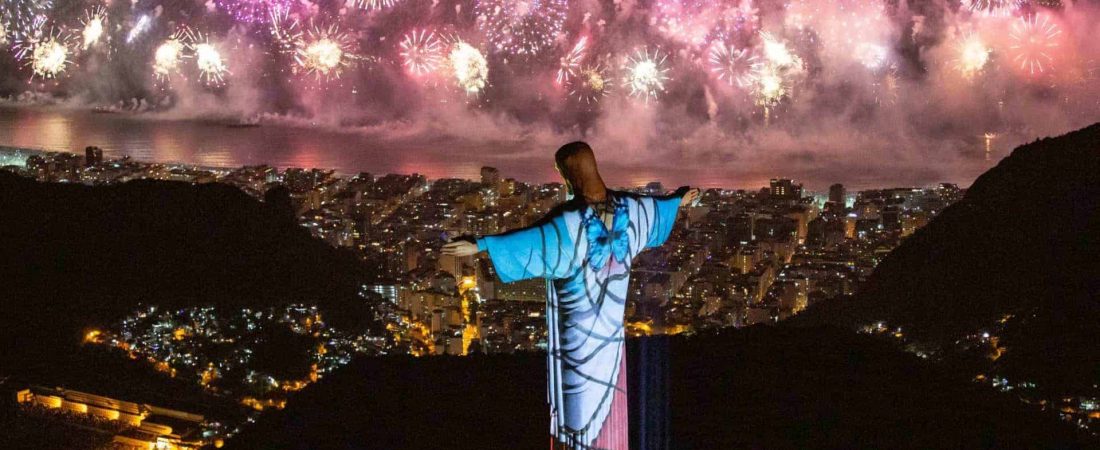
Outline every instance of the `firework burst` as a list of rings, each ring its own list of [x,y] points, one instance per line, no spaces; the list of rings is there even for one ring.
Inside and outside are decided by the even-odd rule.
[[[436,72],[444,62],[444,54],[445,46],[442,39],[433,31],[420,29],[412,31],[405,35],[399,45],[403,65],[406,71],[415,76],[422,76]]]
[[[478,26],[488,39],[494,51],[524,57],[533,57],[554,46],[556,40],[562,33],[568,10],[568,2],[564,0],[479,0],[475,6],[475,12],[478,22]]]
[[[180,29],[158,46],[155,51],[152,67],[154,77],[161,82],[165,82],[171,79],[171,77],[179,72],[182,65],[182,61],[186,57],[185,50],[190,46],[191,34],[187,29]]]
[[[215,0],[214,3],[217,8],[227,13],[238,23],[260,24],[265,23],[270,19],[273,11],[280,8],[287,9],[295,2],[292,0]]]
[[[801,66],[802,60],[789,49],[786,44],[771,34],[766,32],[760,32],[762,52],[768,64],[777,68],[786,69]]]
[[[754,6],[752,1],[742,0],[736,3],[726,2],[719,3],[725,8],[717,14],[720,18],[704,39],[705,43],[710,44],[716,42],[737,42],[756,34],[760,25],[759,10]]]
[[[969,0],[968,8],[972,11],[991,16],[1007,16],[1012,14],[1025,4],[1024,0]]]
[[[861,51],[867,51],[869,43],[884,42],[890,38],[889,31],[892,27],[886,5],[887,2],[862,0],[790,0],[784,22],[789,27],[805,32],[811,32],[822,45],[843,54],[854,54]]]
[[[1031,15],[1022,18],[1014,24],[1009,35],[1011,42],[1009,47],[1015,67],[1029,76],[1036,76],[1053,69],[1054,53],[1058,48],[1061,30],[1044,15]]]
[[[20,53],[27,58],[26,64],[32,70],[32,78],[36,76],[46,79],[58,78],[64,72],[70,63],[71,50],[70,50],[72,38],[69,34],[59,29],[52,29],[50,32],[25,44]]]
[[[782,74],[777,68],[769,66],[764,66],[758,72],[755,77],[754,91],[756,95],[756,104],[767,107],[773,106],[778,103],[788,92],[787,83]]]
[[[2,0],[0,4],[0,23],[10,34],[12,40],[31,39],[40,25],[36,23],[45,19],[45,15],[53,6],[53,2],[49,0]]]
[[[697,47],[705,44],[729,13],[726,7],[727,2],[711,0],[658,0],[653,4],[654,12],[652,22],[660,33],[671,39]]]
[[[201,35],[193,35],[193,39],[189,46],[199,72],[199,80],[208,86],[215,87],[224,84],[225,78],[229,73],[228,66],[224,57],[216,45],[211,42],[207,36]]]
[[[575,76],[581,64],[587,53],[587,37],[581,37],[568,53],[560,58],[556,79],[556,83],[561,84],[565,83]]]
[[[401,0],[348,0],[347,4],[355,6],[361,9],[370,10],[378,10],[392,7],[401,2]]]
[[[482,53],[476,48],[465,42],[460,41],[455,43],[448,55],[448,61],[457,85],[469,95],[477,95],[485,88],[488,82],[488,62]]]
[[[152,25],[152,18],[147,14],[140,16],[134,24],[130,31],[128,32],[126,42],[131,43],[147,31]]]
[[[958,55],[954,65],[964,78],[972,78],[983,70],[986,66],[990,58],[991,51],[985,44],[977,34],[969,34],[960,41],[957,47]]]
[[[297,42],[294,58],[300,72],[313,75],[319,80],[329,80],[339,78],[345,69],[351,66],[359,57],[353,50],[354,38],[335,24],[331,24],[323,26],[315,26],[305,32]]]
[[[35,45],[44,38],[45,31],[44,28],[45,19],[38,19],[35,26],[28,34],[16,37],[11,42],[12,49],[14,53],[15,58],[19,60],[26,60],[33,51]]]
[[[104,35],[106,29],[107,19],[105,8],[100,7],[96,7],[86,11],[82,23],[82,30],[81,35],[83,43],[83,49],[87,49],[99,42]]]
[[[296,44],[302,37],[303,32],[299,21],[290,14],[290,8],[284,5],[278,5],[270,9],[270,22],[269,31],[276,48],[276,52],[293,55],[296,49]]]
[[[651,99],[656,99],[665,89],[664,85],[668,78],[667,55],[656,49],[651,52],[646,47],[637,50],[627,58],[624,67],[625,76],[624,83],[629,89],[632,96],[643,99],[647,104]]]
[[[741,49],[719,42],[715,42],[710,47],[708,59],[710,71],[717,79],[726,82],[730,85],[745,88],[752,85],[760,64],[759,59],[748,49]]]
[[[760,52],[763,56],[761,63],[756,66],[752,88],[757,104],[764,107],[766,122],[770,117],[769,109],[790,95],[790,88],[792,77],[802,73],[804,68],[802,59],[790,50],[786,43],[769,33],[759,32],[760,42]]]
[[[568,89],[570,96],[578,101],[589,105],[597,103],[602,99],[610,94],[612,87],[612,80],[607,70],[601,64],[596,64],[591,66],[585,66],[578,69],[575,74],[566,81],[566,85]]]

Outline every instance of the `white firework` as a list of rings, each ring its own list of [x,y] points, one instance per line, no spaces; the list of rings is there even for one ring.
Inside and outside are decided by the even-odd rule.
[[[581,64],[587,53],[587,36],[580,38],[570,51],[560,58],[559,64],[559,68],[557,72],[556,81],[559,85],[566,82],[576,74]]]
[[[487,86],[489,69],[487,60],[478,49],[465,42],[459,41],[452,48],[448,56],[448,61],[457,85],[469,95],[477,95]]]
[[[330,24],[326,26],[316,26],[304,33],[297,43],[294,58],[300,71],[315,75],[318,80],[328,80],[338,78],[346,68],[350,67],[360,57],[353,52],[354,39],[348,34],[340,29],[337,24]]]
[[[176,32],[157,47],[154,53],[154,57],[152,66],[153,70],[153,74],[158,80],[163,82],[171,79],[171,77],[179,72],[182,66],[182,62],[187,56],[185,50],[190,46],[191,38],[191,33],[185,27]]]
[[[1025,4],[1025,0],[969,0],[969,8],[975,12],[991,16],[1009,16]]]
[[[787,82],[784,78],[782,72],[775,67],[769,66],[765,66],[756,74],[755,81],[756,104],[767,107],[777,104],[783,97],[787,95]]]
[[[82,30],[81,35],[83,43],[83,47],[85,50],[99,42],[105,33],[107,21],[106,11],[101,7],[96,7],[85,12],[85,16],[82,22]]]
[[[771,34],[766,32],[760,32],[762,52],[768,64],[778,68],[792,68],[802,65],[802,60],[789,49],[786,44]]]
[[[40,38],[35,39],[27,48],[26,54],[29,58],[26,64],[32,69],[32,78],[36,76],[46,79],[58,78],[71,63],[70,59],[71,53],[70,46],[71,36],[59,29],[53,29],[47,34]]]
[[[990,59],[991,50],[975,32],[964,37],[959,43],[957,47],[958,55],[955,61],[955,66],[964,78],[970,78],[981,72],[986,66]]]
[[[730,85],[742,88],[750,87],[755,80],[755,76],[761,63],[759,59],[750,49],[736,47],[719,42],[715,42],[710,48],[708,59],[710,70],[719,80],[726,82]]]
[[[393,7],[402,0],[348,0],[347,4],[361,9],[370,10],[378,10]]]
[[[134,24],[130,31],[128,32],[126,42],[130,44],[151,28],[153,19],[147,14],[145,15],[141,15]]]
[[[651,51],[644,47],[637,50],[628,57],[624,66],[625,77],[623,84],[629,88],[630,95],[642,99],[647,103],[652,99],[656,99],[665,89],[665,83],[668,79],[667,55],[657,49]]]
[[[417,76],[422,76],[436,72],[444,62],[444,53],[445,47],[443,41],[435,32],[424,29],[412,31],[405,35],[399,45],[403,66],[408,73]]]
[[[211,42],[208,37],[201,35],[196,35],[189,46],[199,72],[199,79],[208,86],[216,87],[224,84],[225,78],[229,73],[228,65],[223,55],[216,45]]]

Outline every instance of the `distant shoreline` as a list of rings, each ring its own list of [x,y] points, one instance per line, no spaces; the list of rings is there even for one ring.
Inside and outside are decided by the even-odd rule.
[[[476,179],[482,166],[497,167],[504,176],[533,184],[559,181],[553,167],[550,144],[525,142],[475,142],[467,138],[427,137],[428,130],[388,141],[373,133],[360,133],[264,120],[257,124],[233,120],[158,117],[127,112],[98,113],[93,110],[46,105],[19,105],[0,102],[0,145],[37,151],[61,151],[80,154],[88,144],[102,147],[106,158],[129,156],[134,160],[150,164],[175,164],[183,166],[224,169],[263,165],[275,168],[315,168],[333,171],[342,177],[363,173],[422,174],[431,179]],[[857,156],[846,158],[809,150],[792,155],[762,153],[752,148],[722,156],[702,149],[696,156],[672,150],[666,158],[634,150],[608,148],[600,162],[609,185],[633,187],[656,181],[668,186],[689,185],[710,188],[755,190],[768,185],[771,178],[793,178],[814,192],[823,192],[836,182],[855,190],[888,187],[927,187],[946,182],[966,187],[1008,151],[999,151],[987,162],[980,155],[959,154],[956,161],[895,159],[879,161]]]

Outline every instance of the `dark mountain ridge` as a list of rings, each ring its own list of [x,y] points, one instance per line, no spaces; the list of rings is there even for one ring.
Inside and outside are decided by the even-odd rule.
[[[854,299],[816,305],[792,323],[831,323],[855,328],[879,321],[902,328],[907,338],[938,351],[973,336],[990,332],[1000,350],[992,369],[1011,378],[1026,379],[1062,392],[1096,391],[1100,376],[1100,283],[1100,123],[1060,137],[1042,139],[1020,147],[981,177],[969,188],[964,198],[950,207],[887,256]]]

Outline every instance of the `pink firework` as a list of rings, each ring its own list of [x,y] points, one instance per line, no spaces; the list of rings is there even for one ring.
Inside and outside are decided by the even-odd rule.
[[[435,32],[424,29],[420,29],[412,31],[405,35],[399,45],[403,65],[408,73],[417,76],[422,76],[436,72],[444,61],[444,53],[446,46],[441,38]]]
[[[295,2],[292,0],[215,0],[215,4],[219,10],[221,10],[232,16],[236,22],[254,24],[265,23],[270,20],[273,10],[281,9],[289,9]]]
[[[716,40],[729,40],[756,29],[759,18],[758,13],[749,0],[734,1],[728,0],[655,0],[652,6],[653,12],[651,23],[659,32],[668,38],[699,49]]]
[[[1061,30],[1044,15],[1031,15],[1022,18],[1014,24],[1009,35],[1011,42],[1009,47],[1012,54],[1013,62],[1017,69],[1029,76],[1037,76],[1053,69],[1054,53],[1058,48]]]
[[[562,34],[569,7],[567,0],[478,0],[475,4],[474,11],[477,18],[479,30],[486,36],[495,52],[524,57],[533,57],[554,46],[557,38]]]
[[[714,10],[720,2],[715,2],[707,0],[658,0],[654,5],[656,26],[658,30],[670,38],[693,45],[702,45],[708,35],[717,23],[719,18]]]

